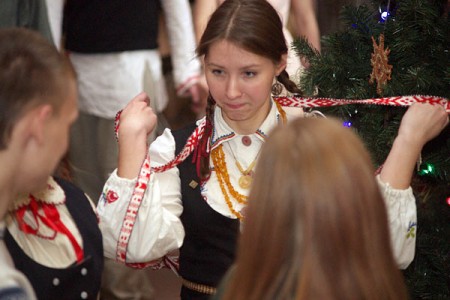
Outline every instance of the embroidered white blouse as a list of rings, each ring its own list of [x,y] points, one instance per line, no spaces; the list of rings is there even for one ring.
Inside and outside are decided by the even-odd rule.
[[[182,245],[185,233],[180,218],[183,209],[181,198],[179,172],[177,167],[161,173],[152,173],[149,184],[138,212],[127,250],[127,262],[133,263],[148,262],[159,258]],[[274,104],[266,119],[257,131],[249,136],[251,143],[242,143],[242,136],[234,132],[226,123],[222,117],[220,108],[216,106],[214,118],[215,125],[212,137],[212,150],[222,144],[231,183],[236,190],[243,195],[248,195],[248,190],[241,189],[237,183],[240,173],[235,163],[235,156],[245,170],[256,157],[268,133],[279,122],[281,117]],[[411,188],[404,190],[395,190],[377,178],[384,196],[388,212],[394,254],[400,268],[406,268],[414,257],[415,243],[415,235],[410,233],[415,230],[416,222],[416,210],[415,201]],[[103,242],[106,257],[115,258],[117,245],[121,227],[136,181],[118,177],[116,169],[105,184],[103,192],[98,204],[97,210],[100,217],[100,227],[103,234]],[[164,133],[151,144],[149,151],[152,167],[161,166],[172,160],[175,156],[175,141],[170,129],[166,129]],[[236,218],[225,201],[216,177],[216,173],[212,171],[210,179],[201,187],[201,193],[205,201],[216,211],[230,218]],[[240,211],[244,206],[230,197],[235,210]],[[287,117],[292,119],[292,110],[286,110]]]

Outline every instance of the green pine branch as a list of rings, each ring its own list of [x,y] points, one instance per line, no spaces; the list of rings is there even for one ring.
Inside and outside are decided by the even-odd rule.
[[[376,90],[376,84],[370,84],[369,80],[372,69],[370,60],[373,52],[372,37],[379,43],[379,35],[384,33],[385,47],[390,49],[389,62],[393,67],[390,81],[383,88],[382,96],[414,95],[432,95],[450,98],[450,20],[448,14],[444,16],[444,9],[447,4],[447,0],[403,0],[391,2],[391,15],[386,22],[380,22],[378,7],[384,5],[374,1],[372,6],[343,6],[340,17],[344,30],[321,38],[322,53],[316,53],[305,39],[296,39],[292,45],[299,55],[307,58],[312,66],[303,73],[300,82],[300,88],[304,90],[306,95],[331,98],[362,99],[379,97]],[[441,135],[427,144],[422,151],[422,163],[414,176],[412,186],[417,199],[418,219],[417,245],[415,259],[408,269],[404,272],[412,299],[450,299],[450,207],[445,200],[450,197],[450,128],[447,128]],[[382,164],[397,133],[405,108],[363,105],[349,105],[320,109],[324,114],[335,116],[352,125],[353,129],[360,135],[370,152],[376,166]]]

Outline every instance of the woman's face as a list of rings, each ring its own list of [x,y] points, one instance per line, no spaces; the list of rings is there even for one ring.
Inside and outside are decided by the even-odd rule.
[[[234,130],[241,134],[250,134],[255,132],[265,119],[270,109],[270,97],[271,87],[275,76],[279,75],[285,67],[286,61],[285,56],[277,66],[268,58],[244,50],[225,40],[220,41],[212,44],[204,61],[206,78],[210,92],[219,107],[221,107],[224,119]]]

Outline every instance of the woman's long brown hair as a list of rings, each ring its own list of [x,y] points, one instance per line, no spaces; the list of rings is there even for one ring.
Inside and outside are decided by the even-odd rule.
[[[374,176],[374,171],[369,155],[356,135],[334,119],[296,119],[284,127],[278,127],[271,133],[262,150],[251,191],[242,234],[240,238],[235,272],[226,286],[226,292],[223,299],[239,300],[286,299],[407,299],[407,293],[403,278],[395,263],[391,249],[386,208]]]

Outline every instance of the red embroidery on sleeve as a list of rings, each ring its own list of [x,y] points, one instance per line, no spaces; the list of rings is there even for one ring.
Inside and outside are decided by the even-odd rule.
[[[106,195],[106,199],[108,203],[112,203],[116,201],[120,197],[118,197],[117,193],[111,190],[109,190]]]

